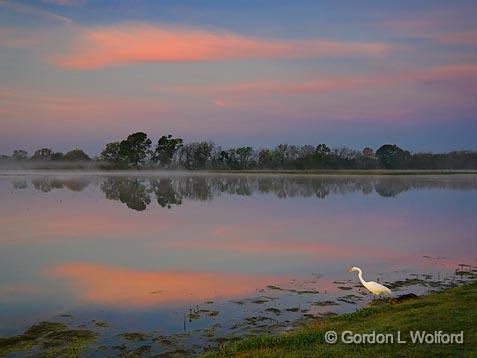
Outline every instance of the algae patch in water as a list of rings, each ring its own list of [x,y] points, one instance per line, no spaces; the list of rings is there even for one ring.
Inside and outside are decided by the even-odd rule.
[[[118,335],[128,341],[145,341],[148,337],[148,335],[143,333],[133,332],[125,332]]]
[[[325,301],[318,301],[311,303],[312,305],[317,306],[330,306],[337,305],[339,304],[334,301],[327,300]]]
[[[109,326],[109,325],[106,321],[102,320],[98,321],[96,320],[92,320],[92,321],[95,325],[96,327],[103,328],[108,328]]]
[[[277,308],[271,307],[270,308],[266,308],[265,311],[270,312],[276,315],[280,315],[281,314],[281,310]]]
[[[10,337],[0,338],[0,355],[17,352],[27,351],[37,347],[40,352],[39,356],[57,356],[76,357],[90,344],[94,342],[98,334],[88,330],[72,330],[62,323],[43,321],[28,328],[20,335]]]

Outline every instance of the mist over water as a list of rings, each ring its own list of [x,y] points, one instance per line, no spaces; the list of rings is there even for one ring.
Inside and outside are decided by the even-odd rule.
[[[303,320],[353,310],[366,304],[372,297],[359,288],[357,277],[344,271],[350,266],[360,266],[367,280],[377,280],[391,287],[395,293],[425,293],[464,282],[477,264],[477,226],[474,219],[477,202],[477,175],[421,176],[351,176],[215,175],[180,173],[101,174],[9,172],[0,176],[0,334],[15,334],[36,321],[47,319],[95,328],[93,320],[106,320],[110,327],[101,331],[103,341],[109,342],[126,330],[158,335],[181,337],[179,345],[196,353],[198,346],[216,345],[218,338],[233,335],[283,331]],[[168,349],[155,342],[159,351]]]

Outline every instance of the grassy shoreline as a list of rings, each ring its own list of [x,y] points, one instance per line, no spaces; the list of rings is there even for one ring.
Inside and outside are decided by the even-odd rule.
[[[359,357],[380,356],[474,356],[477,349],[477,331],[474,326],[477,321],[477,281],[460,287],[449,289],[397,304],[386,304],[364,308],[352,313],[342,315],[312,324],[278,336],[259,336],[240,340],[234,343],[224,345],[217,351],[206,353],[202,358],[239,357],[311,357],[317,356],[340,357],[346,356]],[[355,333],[389,333],[396,337],[399,330],[401,334],[401,340],[406,340],[406,344],[391,343],[387,344],[343,344],[338,338],[338,344],[325,344],[325,333],[330,330],[335,331],[340,338],[343,331],[349,331]],[[455,333],[464,332],[464,344],[412,344],[410,335],[411,331]]]

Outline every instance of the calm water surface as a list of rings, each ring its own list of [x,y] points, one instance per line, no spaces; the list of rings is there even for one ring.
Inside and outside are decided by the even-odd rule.
[[[363,267],[365,279],[388,283],[396,294],[411,292],[420,294],[462,282],[474,276],[477,256],[477,175],[433,176],[326,176],[178,175],[162,174],[150,176],[3,173],[0,177],[0,335],[16,334],[39,320],[62,321],[73,327],[86,327],[101,333],[100,343],[110,346],[122,341],[118,334],[125,332],[141,332],[147,335],[140,345],[149,344],[156,353],[184,349],[192,353],[239,335],[283,331],[312,318],[350,311],[368,303],[372,296],[360,289],[356,275],[344,272],[352,265]],[[106,321],[109,327],[97,327],[97,321]]]

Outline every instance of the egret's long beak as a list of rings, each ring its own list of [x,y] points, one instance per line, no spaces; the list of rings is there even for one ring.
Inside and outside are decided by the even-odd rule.
[[[348,268],[346,272],[352,272],[352,267],[351,267],[349,268]]]

